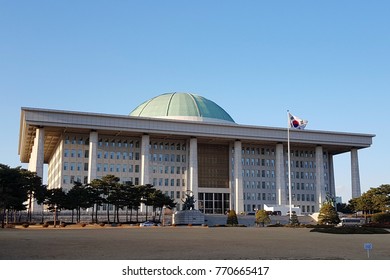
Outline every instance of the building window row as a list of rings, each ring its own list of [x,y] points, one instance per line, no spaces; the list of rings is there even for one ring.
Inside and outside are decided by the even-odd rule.
[[[140,141],[136,140],[124,140],[110,139],[106,139],[100,138],[98,141],[98,146],[101,147],[123,148],[140,148]]]
[[[185,144],[175,143],[170,143],[156,142],[152,143],[154,144],[150,144],[150,148],[154,150],[161,150],[159,151],[166,150],[174,150],[181,151],[179,150],[186,151],[186,146]]]
[[[312,191],[316,189],[314,183],[298,183],[292,182],[291,185],[291,189],[294,190],[301,190]],[[288,190],[288,182],[286,185],[286,190]],[[326,185],[327,187],[327,184]]]
[[[117,152],[99,151],[97,153],[97,158],[100,159],[122,160],[140,160],[140,153],[138,152]]]
[[[273,148],[269,148],[249,147],[243,147],[242,150],[242,155],[271,155],[271,156],[275,155],[275,151]],[[232,154],[234,154],[234,147],[232,150]]]
[[[160,174],[183,174],[183,176],[186,172],[186,167],[170,166],[152,166],[152,173],[155,174],[159,173]]]
[[[263,182],[257,181],[244,181],[244,187],[247,189],[276,189],[275,182],[269,182],[261,181]]]
[[[258,170],[242,169],[242,177],[246,177],[271,178],[275,178],[275,171],[273,170]],[[234,170],[231,171],[234,172]]]
[[[89,150],[85,150],[79,149],[78,150],[74,149],[68,150],[70,149],[64,149],[64,156],[65,158],[69,157],[74,158],[88,158],[89,156]]]
[[[185,179],[181,179],[165,178],[153,178],[153,185],[156,187],[185,187]]]
[[[176,162],[181,163],[179,162],[185,163],[186,161],[186,155],[170,154],[157,154],[155,153],[151,155],[151,161],[154,162]]]
[[[128,164],[130,165],[124,164],[111,164],[103,163],[105,164],[98,163],[97,166],[97,172],[104,172],[123,173],[139,173],[140,171],[140,165],[136,165]]]
[[[251,193],[247,192],[249,193],[244,193],[244,195],[245,201],[276,201],[276,194],[274,193]]]
[[[88,163],[78,162],[64,162],[63,169],[65,171],[88,171],[89,166]]]
[[[89,137],[77,136],[75,136],[67,135],[64,140],[64,143],[68,145],[68,144],[77,145],[89,145]]]

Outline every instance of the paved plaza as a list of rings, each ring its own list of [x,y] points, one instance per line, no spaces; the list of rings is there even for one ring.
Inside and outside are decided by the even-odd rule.
[[[84,228],[73,226],[62,228],[46,228],[38,227],[10,229],[0,229],[0,259],[5,260],[147,260],[155,259],[160,260],[191,260],[227,260],[231,259],[244,260],[248,259],[285,260],[367,260],[367,253],[364,249],[364,243],[372,243],[373,249],[370,253],[370,259],[381,260],[390,260],[390,240],[389,235],[341,235],[318,233],[311,233],[309,228],[232,228],[182,227],[158,227],[144,228],[124,226],[120,227],[107,227],[88,226]]]

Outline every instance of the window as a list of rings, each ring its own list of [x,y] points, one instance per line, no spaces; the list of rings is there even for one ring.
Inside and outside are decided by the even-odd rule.
[[[66,149],[64,151],[64,157],[68,157],[69,151],[70,150]]]
[[[78,158],[81,158],[83,153],[82,154],[82,150],[78,150],[77,155]]]

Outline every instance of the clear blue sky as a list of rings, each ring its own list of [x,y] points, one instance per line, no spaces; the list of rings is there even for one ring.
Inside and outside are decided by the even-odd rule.
[[[0,162],[14,167],[20,165],[18,154],[20,107],[33,107],[119,114],[127,114],[143,101],[163,93],[177,91],[196,93],[214,101],[225,109],[239,124],[286,127],[286,110],[309,121],[307,129],[375,134],[373,146],[359,152],[362,191],[390,182],[389,164],[390,156],[389,146],[390,130],[388,117],[390,82],[390,1],[202,1],[91,1],[0,1],[0,108],[2,131],[0,141]],[[337,193],[347,201],[350,197],[350,154],[335,157]]]

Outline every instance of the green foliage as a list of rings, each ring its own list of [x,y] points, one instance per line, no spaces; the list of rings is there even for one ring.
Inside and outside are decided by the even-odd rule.
[[[324,203],[321,208],[320,211],[318,218],[319,225],[320,224],[335,225],[339,223],[340,221],[338,214],[333,206],[329,203]]]
[[[300,224],[300,222],[299,222],[297,214],[294,211],[291,215],[291,218],[289,220],[289,224],[292,226],[299,226]]]
[[[377,213],[373,215],[371,219],[372,219],[372,222],[377,223],[390,223],[390,213]]]
[[[268,211],[262,210],[258,210],[256,213],[255,219],[255,223],[258,225],[260,225],[261,224],[264,228],[265,224],[269,224],[271,221],[267,212]]]
[[[34,173],[20,167],[12,168],[6,165],[0,164],[0,208],[1,226],[4,227],[4,220],[6,211],[10,210],[13,211],[20,211],[28,209],[29,217],[33,199],[37,199],[40,203],[42,200],[42,195],[44,191],[44,187],[41,182],[41,178]],[[26,205],[26,201],[28,201],[28,205]]]
[[[236,210],[229,210],[228,213],[227,221],[226,223],[227,225],[236,226],[238,225],[238,220],[237,215],[235,211]]]
[[[366,192],[362,194],[362,196],[353,199],[349,201],[349,203],[354,211],[362,211],[366,214],[369,214],[377,212],[384,212],[390,210],[390,185],[382,185],[377,188],[372,188]]]

